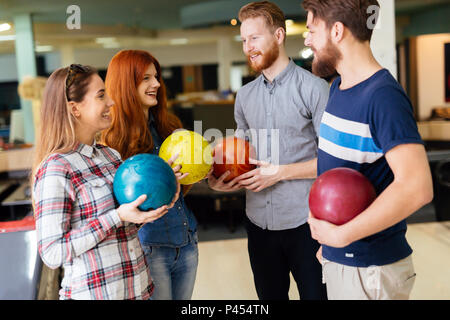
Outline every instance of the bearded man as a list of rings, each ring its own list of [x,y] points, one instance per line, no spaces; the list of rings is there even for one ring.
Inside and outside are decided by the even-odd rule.
[[[313,72],[321,77],[336,73],[339,75],[331,85],[328,103],[322,119],[319,141],[318,162],[318,174],[339,167],[347,167],[358,171],[370,180],[378,196],[372,204],[352,220],[339,226],[311,217],[309,221],[312,237],[322,245],[316,255],[323,267],[323,277],[327,287],[328,300],[348,300],[409,299],[416,277],[412,257],[412,250],[406,238],[407,225],[405,219],[433,199],[433,184],[425,148],[417,127],[411,102],[403,89],[389,71],[379,64],[373,54],[370,42],[375,24],[370,23],[371,8],[381,8],[377,0],[304,0],[302,4],[307,13],[307,28],[311,31],[305,40],[305,45],[310,47],[314,53]]]
[[[253,161],[257,168],[224,184],[227,173],[217,179],[209,175],[208,182],[212,189],[222,191],[232,191],[242,188],[246,188],[246,226],[248,237],[248,251],[258,298],[264,300],[269,299],[276,300],[289,299],[290,273],[292,273],[302,300],[311,299],[315,300],[326,299],[326,289],[322,282],[321,266],[314,256],[320,245],[312,238],[307,222],[309,210],[308,203],[308,194],[317,172],[317,147],[319,125],[328,99],[329,89],[327,82],[296,65],[286,54],[285,45],[286,33],[285,16],[278,6],[267,1],[249,3],[239,10],[240,29],[244,52],[252,69],[262,73],[255,80],[245,85],[238,91],[235,104],[235,116],[238,132],[251,131],[252,143],[256,148],[258,159]]]

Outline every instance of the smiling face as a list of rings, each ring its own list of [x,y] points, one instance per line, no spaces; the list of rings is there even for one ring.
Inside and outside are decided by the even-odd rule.
[[[93,74],[90,78],[88,89],[83,99],[80,103],[73,102],[69,102],[72,107],[72,112],[77,119],[77,132],[89,135],[93,135],[102,130],[109,128],[111,124],[110,108],[115,104],[107,95],[105,91],[105,86],[103,81],[97,74]]]
[[[156,106],[158,103],[157,96],[158,90],[160,86],[160,82],[158,80],[159,74],[158,76],[157,71],[153,63],[148,66],[148,67],[144,74],[142,82],[138,85],[137,90],[138,96],[141,104],[143,108],[147,109],[150,107]]]
[[[247,58],[249,64],[252,69],[258,72],[260,72],[268,68],[276,61],[279,56],[279,48],[274,33],[267,25],[263,17],[247,18],[242,22],[240,30],[242,42],[243,42],[243,51]]]
[[[342,54],[336,46],[331,40],[330,31],[323,20],[314,18],[312,13],[308,11],[307,22],[307,27],[309,31],[308,35],[305,40],[305,45],[311,48],[314,53],[314,57],[312,65],[312,70],[314,74],[320,77],[329,77],[335,73],[337,64],[342,57]]]

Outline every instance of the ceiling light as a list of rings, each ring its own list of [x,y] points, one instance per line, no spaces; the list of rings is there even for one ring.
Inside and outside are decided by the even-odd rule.
[[[35,49],[36,52],[49,52],[53,50],[53,46],[49,45],[37,45]]]
[[[120,47],[120,44],[116,42],[112,42],[110,43],[105,43],[103,44],[103,48],[107,49],[118,48]]]
[[[309,31],[308,30],[305,23],[296,23],[291,20],[293,22],[291,23],[286,23],[286,34],[290,36],[295,35],[302,35],[305,31]],[[286,22],[288,21],[290,20],[286,20]]]
[[[115,37],[98,37],[100,38],[96,38],[95,41],[97,44],[101,44],[105,49],[118,48],[120,47],[120,45]]]
[[[100,37],[95,39],[95,42],[99,44],[107,44],[116,42],[116,38],[114,37]]]
[[[11,29],[11,25],[8,23],[3,23],[1,24],[0,25],[0,32],[7,31]]]
[[[13,41],[17,38],[16,37],[15,35],[7,35],[1,36],[0,34],[0,41]]]
[[[233,19],[230,20],[230,24],[234,26],[237,25],[237,20],[233,18]]]
[[[307,47],[309,48],[305,48],[299,52],[299,55],[304,59],[308,59],[313,56],[313,52],[311,48]]]
[[[186,44],[188,43],[188,39],[184,38],[177,38],[175,39],[171,39],[170,42],[171,45],[181,45]]]

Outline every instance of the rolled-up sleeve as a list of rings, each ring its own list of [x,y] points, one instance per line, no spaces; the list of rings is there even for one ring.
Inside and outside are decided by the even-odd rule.
[[[234,108],[234,115],[237,128],[238,131],[246,131],[250,128],[247,122],[243,111],[239,93],[239,91],[236,96]]]
[[[308,95],[306,95],[310,100],[307,106],[311,113],[313,126],[316,133],[317,137],[319,137],[319,130],[322,117],[327,105],[329,96],[329,87],[328,83],[324,80],[319,78],[315,78],[313,82]]]

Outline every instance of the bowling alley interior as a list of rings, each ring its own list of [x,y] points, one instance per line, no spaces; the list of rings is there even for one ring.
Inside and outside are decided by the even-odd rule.
[[[43,263],[38,251],[30,180],[33,157],[36,146],[43,92],[48,78],[56,69],[74,64],[88,65],[97,69],[100,76],[104,81],[112,57],[122,50],[133,49],[149,51],[159,62],[166,89],[168,110],[180,119],[184,128],[202,134],[212,145],[216,137],[233,135],[236,128],[234,105],[237,91],[260,75],[250,68],[243,53],[238,10],[250,1],[236,0],[196,0],[72,1],[48,0],[42,1],[6,0],[0,2],[0,300],[58,300],[64,271],[61,267],[52,270]],[[416,277],[410,300],[450,300],[450,18],[450,0],[378,0],[380,4],[379,21],[371,41],[371,47],[377,61],[390,72],[403,88],[411,101],[415,120],[426,150],[433,181],[433,200],[407,218],[407,240],[411,247]],[[199,259],[192,300],[258,300],[249,259],[244,221],[246,213],[246,191],[242,189],[226,192],[212,190],[203,178],[191,186],[184,199],[197,221]],[[286,16],[286,53],[296,64],[310,72],[314,53],[304,42],[307,36],[306,13],[301,5],[302,0],[274,0]],[[297,286],[291,274],[289,299],[300,300]]]

